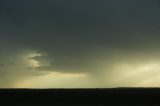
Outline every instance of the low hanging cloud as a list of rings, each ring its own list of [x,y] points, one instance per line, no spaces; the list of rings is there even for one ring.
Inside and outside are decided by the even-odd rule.
[[[1,0],[0,3],[0,67],[0,87],[13,87],[15,83],[25,80],[24,82],[28,81],[33,78],[38,83],[41,79],[45,80],[47,74],[54,73],[69,74],[73,74],[73,80],[77,74],[84,74],[90,79],[91,87],[103,87],[126,86],[151,86],[151,82],[154,82],[153,76],[159,75],[158,71],[160,69],[158,66],[160,59],[159,53],[160,53],[159,47],[160,43],[159,30],[160,17],[159,13],[160,9],[158,0],[136,0],[132,1],[118,0],[93,0],[92,2],[88,0],[84,1],[46,0],[47,1],[39,0],[30,0],[26,1],[22,0]],[[152,66],[146,69],[146,65]],[[126,77],[132,73],[130,78]],[[44,86],[48,86],[52,87],[52,85],[42,85]],[[87,84],[82,85],[80,86],[85,87]],[[152,73],[151,70],[157,70]],[[157,83],[160,80],[155,79]],[[68,85],[62,84],[63,87]],[[155,86],[159,86],[158,84],[154,84]],[[59,77],[59,84],[61,77]],[[67,81],[70,82],[72,78]],[[148,80],[148,82],[144,81]]]

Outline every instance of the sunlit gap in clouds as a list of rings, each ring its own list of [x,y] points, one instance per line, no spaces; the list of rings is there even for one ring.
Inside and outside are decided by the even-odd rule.
[[[32,59],[36,56],[42,56],[42,54],[38,53],[32,53],[27,56],[27,57],[29,60],[29,64],[33,67],[39,67],[40,65],[39,66],[39,61],[37,61],[34,59]]]

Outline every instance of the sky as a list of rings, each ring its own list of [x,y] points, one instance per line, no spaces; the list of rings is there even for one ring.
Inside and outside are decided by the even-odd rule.
[[[160,0],[0,0],[0,88],[101,88],[124,87],[160,87],[160,28]]]

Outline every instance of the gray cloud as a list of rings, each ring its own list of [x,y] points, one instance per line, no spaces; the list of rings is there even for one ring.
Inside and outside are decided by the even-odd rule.
[[[6,76],[2,78],[5,79],[10,78],[12,83],[13,78],[8,73],[17,72],[18,66],[22,70],[26,70],[19,75],[25,77],[24,73],[27,72],[29,77],[34,73],[42,71],[53,71],[64,73],[88,73],[93,74],[93,76],[103,75],[104,70],[103,67],[107,67],[106,70],[108,74],[108,77],[114,75],[109,73],[114,72],[116,65],[125,62],[131,64],[145,64],[146,61],[159,61],[159,47],[160,43],[159,30],[160,17],[159,13],[160,9],[158,0],[136,0],[132,1],[120,0],[102,0],[100,1],[96,0],[76,1],[71,0],[67,1],[63,0],[38,0],[26,0],[28,1],[20,0],[1,0],[0,3],[0,72],[1,75],[5,74]],[[17,60],[23,57],[24,52],[20,51],[33,51],[42,53],[42,56],[34,56],[27,59],[38,61],[40,66],[33,68],[30,66],[26,66],[26,63],[20,62],[23,60]],[[27,70],[33,70],[30,72]]]

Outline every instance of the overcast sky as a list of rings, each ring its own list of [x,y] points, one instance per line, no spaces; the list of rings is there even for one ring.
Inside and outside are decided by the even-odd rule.
[[[159,87],[160,85],[160,8],[160,0],[0,0],[0,87],[4,88],[75,88],[120,87]]]

